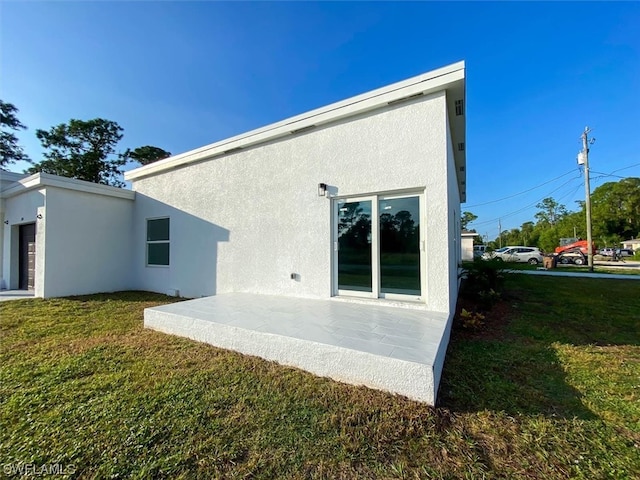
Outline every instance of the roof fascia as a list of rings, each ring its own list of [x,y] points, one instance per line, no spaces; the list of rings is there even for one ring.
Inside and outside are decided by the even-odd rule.
[[[279,122],[190,151],[129,171],[124,174],[125,180],[131,181],[180,167],[192,163],[235,152],[241,149],[297,133],[301,130],[328,124],[386,106],[390,103],[420,94],[426,95],[446,89],[450,85],[465,80],[465,65],[463,61],[454,64],[335,103],[287,119]]]
[[[18,181],[28,176],[27,174],[23,174],[12,172],[1,170],[0,171],[0,181],[9,181],[13,182]]]
[[[121,188],[97,184],[90,182],[42,173],[37,173],[28,177],[18,181],[0,192],[2,198],[9,198],[36,189],[44,187],[54,187],[81,192],[131,200],[135,200],[135,192]]]

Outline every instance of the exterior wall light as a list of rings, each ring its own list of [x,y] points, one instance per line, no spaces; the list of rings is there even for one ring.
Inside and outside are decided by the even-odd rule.
[[[318,186],[318,196],[325,196],[326,194],[327,188],[327,184],[323,183],[319,183]]]

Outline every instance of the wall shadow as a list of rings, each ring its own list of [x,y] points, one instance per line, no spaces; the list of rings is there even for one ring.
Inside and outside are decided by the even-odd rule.
[[[180,296],[191,298],[215,295],[218,290],[218,251],[219,243],[231,240],[229,230],[178,208],[137,192],[132,231],[132,260],[135,265],[135,288],[161,293],[178,291]],[[146,265],[146,218],[170,217],[170,267],[151,267]]]
[[[492,342],[462,339],[454,335],[448,349],[439,392],[438,406],[461,412],[474,412],[486,410],[504,412],[511,415],[526,414],[540,414],[552,417],[567,418],[594,419],[598,417],[582,403],[582,396],[580,392],[567,383],[566,374],[556,353],[550,346],[514,343]]]
[[[599,418],[582,402],[582,394],[569,383],[558,349],[564,346],[614,347],[640,344],[640,323],[638,317],[640,298],[636,281],[614,280],[609,279],[599,282],[577,278],[546,278],[521,275],[509,285],[503,300],[488,316],[486,328],[475,334],[462,328],[461,321],[457,318],[454,323],[440,387],[438,405],[455,411],[470,412],[486,410],[505,412],[509,414],[539,414],[556,418],[577,418],[585,420]]]

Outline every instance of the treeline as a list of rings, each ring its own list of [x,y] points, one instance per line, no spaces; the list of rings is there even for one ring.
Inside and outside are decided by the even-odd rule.
[[[608,182],[595,189],[591,195],[592,238],[598,248],[609,246],[619,247],[621,241],[640,237],[640,178],[630,177],[616,182]],[[521,227],[503,231],[500,236],[487,243],[489,247],[495,249],[502,245],[519,245],[536,246],[546,251],[553,251],[559,244],[560,238],[575,237],[586,239],[586,218],[585,203],[581,201],[579,211],[568,211],[566,207],[549,196],[536,205],[538,212],[534,215],[535,221],[524,222]],[[480,235],[475,241],[482,243]]]
[[[119,150],[118,145],[123,136],[123,128],[114,121],[98,118],[87,121],[72,119],[67,123],[54,126],[47,130],[38,129],[34,132],[44,150],[42,161],[35,161],[26,155],[14,132],[27,129],[17,118],[18,110],[13,104],[0,100],[0,170],[19,161],[29,162],[32,166],[25,173],[46,173],[113,186],[125,186],[121,180],[123,169],[127,162],[132,161],[145,165],[169,157],[171,153],[158,147],[147,145],[133,149]]]

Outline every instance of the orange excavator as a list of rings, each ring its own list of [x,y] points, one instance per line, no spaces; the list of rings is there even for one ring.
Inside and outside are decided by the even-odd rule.
[[[557,256],[557,261],[563,264],[567,264],[572,263],[578,265],[582,265],[587,263],[588,243],[586,240],[578,239],[561,239],[561,246],[555,248],[555,253]],[[592,253],[596,253],[596,248],[595,243],[592,242]]]

